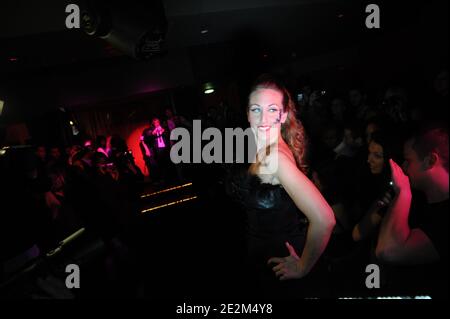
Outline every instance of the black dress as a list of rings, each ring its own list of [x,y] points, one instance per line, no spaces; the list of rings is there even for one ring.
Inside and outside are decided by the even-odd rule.
[[[272,257],[285,257],[290,254],[284,243],[289,242],[295,249],[298,255],[301,256],[305,242],[308,222],[305,216],[298,208],[282,186],[263,183],[258,176],[252,175],[245,170],[233,172],[228,192],[244,207],[246,214],[247,270],[247,277],[252,288],[252,292],[261,297],[276,298],[291,298],[316,297],[325,295],[325,288],[317,282],[317,276],[321,277],[323,283],[324,276],[319,275],[320,262],[315,266],[312,272],[302,279],[279,281],[272,269],[273,265],[269,266],[267,262]]]

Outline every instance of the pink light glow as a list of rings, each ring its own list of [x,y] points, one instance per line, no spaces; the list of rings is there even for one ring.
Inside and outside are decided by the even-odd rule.
[[[136,165],[139,167],[144,175],[148,177],[149,173],[144,161],[141,149],[140,148],[141,135],[144,130],[144,129],[148,127],[148,123],[142,122],[144,123],[139,124],[129,135],[126,140],[129,149],[131,150],[135,160]]]

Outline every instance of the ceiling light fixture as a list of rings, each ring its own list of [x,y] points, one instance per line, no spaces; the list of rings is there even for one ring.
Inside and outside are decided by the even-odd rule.
[[[204,85],[204,94],[210,94],[214,93],[215,90],[214,87],[213,83],[209,82]]]
[[[207,34],[209,31],[208,27],[206,25],[202,25],[200,28],[200,33],[203,34]]]

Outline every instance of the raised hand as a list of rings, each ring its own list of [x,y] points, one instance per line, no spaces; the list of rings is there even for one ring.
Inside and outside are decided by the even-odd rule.
[[[392,179],[394,189],[397,194],[401,191],[405,190],[409,191],[410,189],[410,184],[408,176],[404,174],[404,173],[402,169],[396,162],[391,159],[389,161],[391,169]]]
[[[301,266],[300,258],[297,254],[293,246],[286,242],[286,246],[289,252],[289,256],[285,257],[274,257],[269,259],[268,264],[276,264],[272,269],[277,277],[281,280],[298,279],[303,277],[307,274]]]
[[[383,194],[383,197],[378,200],[377,199],[376,205],[381,208],[384,207],[389,206],[392,201],[392,196],[389,191],[388,191]]]

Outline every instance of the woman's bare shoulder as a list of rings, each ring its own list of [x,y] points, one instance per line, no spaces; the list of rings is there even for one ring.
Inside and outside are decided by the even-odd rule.
[[[280,163],[292,164],[296,165],[296,162],[293,154],[289,147],[283,145],[278,148],[278,159]]]

